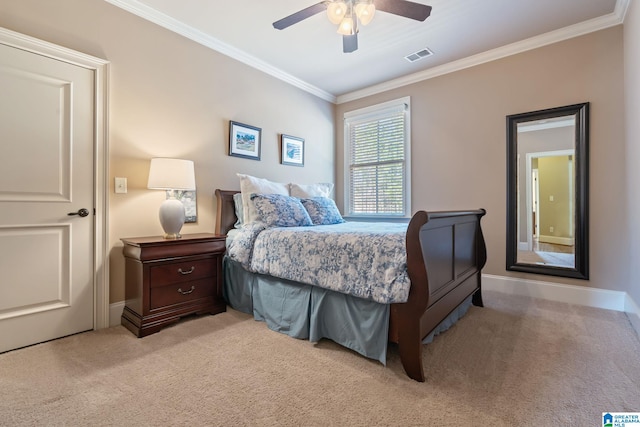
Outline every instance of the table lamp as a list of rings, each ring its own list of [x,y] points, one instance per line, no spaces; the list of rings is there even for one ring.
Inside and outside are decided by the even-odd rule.
[[[181,238],[180,232],[185,220],[185,209],[183,203],[175,197],[175,190],[196,190],[195,182],[194,165],[193,161],[187,160],[167,158],[152,158],[151,161],[148,182],[148,189],[155,189],[170,190],[171,197],[165,200],[161,205],[159,211],[159,216],[160,222],[165,233],[164,239],[177,239]]]

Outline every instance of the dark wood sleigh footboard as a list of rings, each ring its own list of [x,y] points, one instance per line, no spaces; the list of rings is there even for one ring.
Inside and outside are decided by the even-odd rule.
[[[402,364],[408,376],[413,379],[421,382],[425,380],[422,357],[422,340],[428,335],[454,310],[472,294],[474,305],[482,306],[481,285],[481,270],[486,262],[486,250],[480,222],[485,213],[483,209],[470,211],[432,212],[419,211],[411,218],[406,235],[407,267],[411,283],[408,302],[399,304],[392,304],[390,312],[389,341],[397,343]],[[233,228],[236,221],[235,208],[233,197],[238,191],[219,190],[215,191],[217,203],[216,233],[224,235]]]
[[[486,249],[480,222],[486,211],[481,209],[470,211],[432,212],[418,211],[412,218],[408,226],[406,242],[407,252],[407,268],[411,283],[408,301],[404,303],[391,305],[389,340],[397,344],[404,369],[410,378],[421,382],[425,380],[422,358],[422,340],[428,335],[456,308],[471,295],[474,306],[483,306],[481,291],[481,270],[486,262]]]

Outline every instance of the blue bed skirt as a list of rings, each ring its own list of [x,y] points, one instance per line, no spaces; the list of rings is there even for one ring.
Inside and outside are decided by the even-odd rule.
[[[364,356],[381,362],[386,366],[390,306],[313,286],[276,278],[271,276],[254,274],[247,271],[238,263],[225,256],[223,263],[224,277],[224,298],[233,309],[252,315],[256,321],[264,321],[270,329],[300,339],[307,339],[315,343],[323,338],[327,338]],[[470,296],[428,336],[422,341],[426,343],[431,342],[434,336],[446,330],[465,314],[471,304]]]

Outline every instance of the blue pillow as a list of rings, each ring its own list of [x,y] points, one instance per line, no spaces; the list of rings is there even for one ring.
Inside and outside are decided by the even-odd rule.
[[[314,225],[326,225],[344,223],[345,221],[342,217],[335,203],[332,199],[325,197],[314,197],[312,198],[307,198],[301,199],[301,203],[307,211]]]
[[[252,194],[251,198],[261,221],[268,227],[284,227],[307,226],[313,225],[309,215],[299,199],[289,196],[277,194]]]

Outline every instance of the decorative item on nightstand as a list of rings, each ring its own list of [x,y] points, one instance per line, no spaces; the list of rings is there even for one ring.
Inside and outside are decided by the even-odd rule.
[[[177,190],[195,190],[195,178],[193,161],[188,160],[165,158],[152,158],[149,172],[148,189]],[[185,221],[185,208],[181,201],[172,196],[160,205],[159,218],[165,234],[164,239],[177,239],[181,238],[180,231]]]

